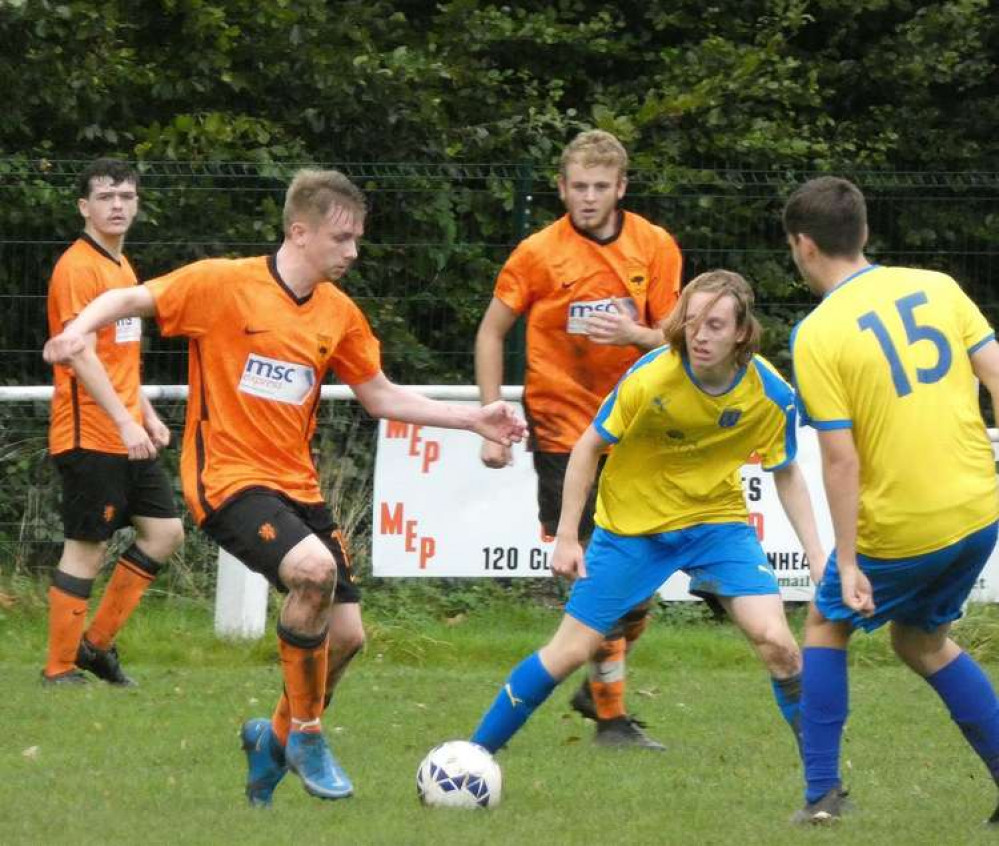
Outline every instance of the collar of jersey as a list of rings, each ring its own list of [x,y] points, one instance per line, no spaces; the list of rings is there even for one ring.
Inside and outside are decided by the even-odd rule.
[[[299,297],[295,293],[287,284],[283,279],[278,271],[276,254],[272,254],[267,257],[267,266],[273,278],[286,294],[299,306],[303,305],[309,301],[314,293],[315,289],[311,292],[303,297]]]
[[[80,239],[82,240],[103,256],[120,267],[122,262],[111,254],[98,242],[85,231],[80,234]]]
[[[712,397],[722,397],[734,390],[739,385],[745,374],[747,368],[744,366],[739,368],[731,383],[725,390],[720,393],[713,393],[706,390],[702,384],[697,378],[693,372],[688,360],[685,356],[681,356],[681,360],[685,371],[695,387],[707,396]]]
[[[882,268],[880,264],[870,264],[870,265],[851,274],[839,282],[828,291],[823,297],[823,299],[827,298],[833,293],[848,283],[873,270]]]
[[[601,246],[605,246],[609,245],[618,239],[622,234],[625,218],[625,214],[623,210],[617,209],[617,224],[613,233],[606,238],[600,238],[593,235],[578,228],[572,220],[571,215],[566,215],[570,225],[575,232],[580,236]]]

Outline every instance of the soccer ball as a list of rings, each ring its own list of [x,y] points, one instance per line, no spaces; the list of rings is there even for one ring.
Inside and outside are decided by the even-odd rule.
[[[500,802],[502,785],[502,774],[499,766],[491,754],[482,746],[467,741],[455,740],[442,743],[430,750],[419,766],[416,777],[417,793],[422,803],[430,807],[489,808],[497,806]]]

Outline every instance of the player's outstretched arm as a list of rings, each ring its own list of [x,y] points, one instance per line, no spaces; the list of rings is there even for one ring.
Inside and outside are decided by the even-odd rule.
[[[812,504],[806,480],[797,462],[791,462],[774,472],[774,480],[779,500],[808,558],[812,581],[816,584],[820,581],[826,564],[826,558],[818,533]]]
[[[503,375],[503,357],[505,338],[518,318],[518,314],[495,296],[490,303],[479,327],[475,343],[475,375],[482,405],[487,405],[500,399],[500,393]],[[481,460],[487,467],[502,468],[512,464],[512,452],[509,447],[486,439],[481,447]]]
[[[142,285],[106,291],[90,302],[77,317],[66,325],[61,333],[51,338],[44,346],[43,357],[50,364],[66,364],[75,355],[83,350],[86,336],[98,329],[123,318],[153,316],[155,312],[155,303],[151,292]]]
[[[507,446],[524,438],[527,428],[525,422],[508,403],[497,401],[481,407],[463,406],[430,399],[405,387],[393,384],[380,371],[375,377],[361,384],[350,387],[367,412],[374,417],[391,419],[414,424],[472,431],[492,441]]]
[[[995,422],[999,427],[999,343],[993,340],[981,347],[972,354],[970,358],[973,370],[976,376],[989,392],[993,408]]]
[[[859,511],[859,492],[860,462],[851,429],[819,430],[818,434],[823,466],[823,480],[835,535],[835,546],[844,602],[851,608],[865,615],[870,615],[874,610],[871,586],[859,567],[856,558],[857,523]]]
[[[571,452],[563,484],[562,503],[552,562],[552,572],[561,575],[582,578],[586,576],[584,551],[578,537],[578,529],[595,476],[600,457],[608,445],[591,424],[584,432]]]

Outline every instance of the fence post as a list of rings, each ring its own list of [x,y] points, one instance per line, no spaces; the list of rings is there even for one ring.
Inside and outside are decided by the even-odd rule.
[[[268,590],[268,582],[263,576],[247,568],[236,558],[220,547],[217,562],[217,581],[215,611],[215,633],[221,637],[247,639],[258,639],[263,636],[266,625]]]

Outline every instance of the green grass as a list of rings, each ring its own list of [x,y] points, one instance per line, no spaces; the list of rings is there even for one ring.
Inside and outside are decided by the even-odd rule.
[[[500,756],[505,778],[504,803],[492,813],[424,810],[415,798],[414,772],[424,752],[440,740],[467,735],[513,663],[545,640],[557,622],[557,612],[526,604],[493,602],[484,611],[437,621],[405,608],[370,614],[370,647],[354,664],[325,723],[327,735],[358,788],[352,800],[328,804],[307,797],[292,775],[281,785],[271,812],[251,811],[243,803],[244,758],[238,748],[237,731],[244,718],[269,713],[281,687],[273,635],[251,645],[222,642],[211,636],[211,612],[206,603],[161,599],[147,602],[120,639],[128,668],[142,683],[136,690],[117,690],[95,683],[84,689],[42,689],[37,681],[45,640],[44,604],[29,592],[0,614],[0,843],[7,844],[423,844],[587,844],[604,840],[623,844],[824,843],[967,843],[995,841],[980,825],[996,798],[992,783],[927,685],[889,662],[883,636],[859,641],[851,677],[853,716],[845,740],[846,778],[863,811],[833,831],[796,831],[785,822],[800,801],[800,773],[791,736],[774,708],[765,675],[733,628],[667,616],[652,625],[631,660],[629,702],[670,749],[666,755],[598,750],[591,746],[592,728],[566,709],[573,681],[555,694]],[[994,612],[979,612],[963,632],[986,657],[991,657]]]

